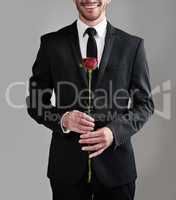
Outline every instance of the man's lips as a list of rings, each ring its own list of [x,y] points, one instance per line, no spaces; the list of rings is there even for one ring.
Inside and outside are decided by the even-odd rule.
[[[87,9],[93,9],[99,7],[101,4],[99,2],[95,2],[93,3],[81,3],[81,7],[82,6]]]

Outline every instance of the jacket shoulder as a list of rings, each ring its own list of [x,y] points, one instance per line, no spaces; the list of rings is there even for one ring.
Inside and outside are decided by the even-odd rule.
[[[72,29],[73,24],[69,25],[68,25],[56,31],[51,32],[43,34],[42,36],[41,34],[41,40],[48,40],[46,41],[50,40],[53,40],[60,37],[61,38],[63,39],[63,37],[67,36],[70,32]]]
[[[123,47],[124,47],[135,50],[136,49],[140,46],[139,45],[144,43],[144,39],[143,38],[136,35],[131,34],[123,30],[116,27],[113,27],[114,31],[114,32],[116,35],[117,40],[118,40],[120,45]]]
[[[119,36],[121,38],[127,40],[139,41],[144,40],[143,38],[136,35],[134,35],[123,30],[115,27],[116,28],[114,28],[116,32]]]

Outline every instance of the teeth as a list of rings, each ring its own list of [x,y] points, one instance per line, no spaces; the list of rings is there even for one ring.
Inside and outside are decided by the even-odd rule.
[[[90,8],[96,8],[98,6],[96,5],[85,5],[84,7],[89,9]]]
[[[95,8],[99,5],[96,4],[87,4],[83,5],[83,6],[88,9],[91,8],[89,9]]]
[[[83,6],[86,8],[96,8],[98,6],[93,6],[95,5],[91,6]]]

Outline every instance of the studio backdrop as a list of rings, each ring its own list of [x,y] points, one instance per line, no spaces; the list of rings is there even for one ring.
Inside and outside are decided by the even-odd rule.
[[[26,110],[25,98],[28,93],[28,80],[31,75],[31,71],[40,43],[40,36],[48,32],[55,31],[73,22],[77,17],[77,13],[72,0],[66,0],[62,1],[56,0],[27,0],[5,1],[0,2],[0,68],[1,105],[0,138],[0,199],[5,200],[47,200],[51,199],[51,191],[48,180],[46,176],[49,148],[51,137],[51,131],[43,126],[40,126],[29,117]],[[108,20],[115,26],[129,33],[143,38],[144,40],[149,67],[152,87],[152,91],[155,103],[155,113],[140,132],[133,136],[132,141],[134,148],[138,174],[136,193],[136,200],[174,200],[176,196],[176,144],[176,52],[176,28],[175,24],[176,14],[175,10],[176,4],[176,0],[112,0],[108,10]]]

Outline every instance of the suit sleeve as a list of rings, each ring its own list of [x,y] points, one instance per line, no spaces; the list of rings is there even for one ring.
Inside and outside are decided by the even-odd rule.
[[[57,107],[52,105],[51,102],[51,98],[53,90],[53,87],[51,75],[51,70],[49,58],[47,54],[47,44],[46,40],[44,36],[41,36],[40,48],[39,48],[37,56],[32,68],[32,75],[29,80],[29,96],[26,97],[27,110],[29,115],[38,123],[43,125],[53,131],[57,132],[62,129],[61,128],[59,122],[60,124],[60,119],[62,114],[63,114]]]
[[[144,46],[144,42],[143,39],[140,39],[136,52],[133,63],[132,74],[130,82],[130,92],[131,105],[127,112],[121,115],[116,118],[106,126],[111,129],[114,137],[113,146],[114,151],[119,145],[123,144],[129,140],[131,136],[138,132],[148,120],[150,117],[154,112],[154,103],[152,98],[150,81],[149,72]]]

